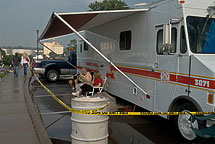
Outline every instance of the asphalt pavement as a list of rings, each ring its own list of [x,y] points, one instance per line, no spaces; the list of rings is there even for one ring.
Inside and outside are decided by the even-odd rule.
[[[183,140],[178,134],[176,130],[170,121],[158,116],[110,116],[109,123],[109,144],[163,144],[213,144],[214,141],[211,141],[210,139],[192,142],[188,142]],[[31,87],[32,91],[32,95],[41,113],[43,121],[49,136],[55,140],[59,140],[55,143],[71,143],[71,113],[60,105],[37,83],[36,83]],[[65,103],[70,106],[71,100],[74,97],[71,93],[71,88],[68,84],[68,81],[59,81],[54,83],[50,83],[45,80],[41,81],[59,98]],[[116,97],[118,107],[120,111],[124,111],[127,107],[131,107],[134,105],[126,101]],[[147,111],[138,107],[135,111]]]

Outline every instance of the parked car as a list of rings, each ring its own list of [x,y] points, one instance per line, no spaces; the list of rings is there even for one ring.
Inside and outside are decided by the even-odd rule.
[[[70,55],[66,61],[63,57],[59,58],[52,59],[38,60],[34,60],[33,65],[34,69],[36,74],[38,74],[43,77],[47,79],[48,81],[53,82],[57,81],[60,79],[70,79],[75,73],[76,75],[76,62],[77,60],[76,51],[72,51],[74,52],[70,52]]]

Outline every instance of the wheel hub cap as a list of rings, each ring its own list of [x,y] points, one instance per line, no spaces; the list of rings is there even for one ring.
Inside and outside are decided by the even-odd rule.
[[[51,81],[52,80],[56,80],[57,79],[57,75],[55,73],[51,73],[50,76]]]
[[[197,121],[195,121],[192,123],[191,122],[190,120],[189,122],[190,115],[179,115],[178,122],[179,129],[181,133],[186,139],[190,140],[194,140],[196,137],[196,135],[194,131],[192,130],[191,125],[192,124],[193,126],[194,128],[198,128],[198,124]],[[184,110],[183,112],[185,112]]]

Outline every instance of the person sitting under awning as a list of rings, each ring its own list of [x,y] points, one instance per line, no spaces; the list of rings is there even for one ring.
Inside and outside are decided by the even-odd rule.
[[[76,76],[77,77],[69,81],[69,84],[72,88],[74,92],[75,90],[78,91],[78,89],[76,89],[76,88],[79,83],[79,87],[80,86],[85,83],[87,83],[91,84],[92,80],[92,76],[91,75],[86,68],[82,68],[82,73],[80,75]]]
[[[99,71],[98,71],[94,73],[94,78],[95,76],[94,82],[93,80],[92,84],[88,83],[85,83],[81,86],[79,91],[72,93],[73,95],[77,96],[81,96],[81,95],[85,96],[87,92],[92,92],[93,90],[93,86],[100,87],[103,85],[103,81],[101,77],[101,75]],[[99,91],[96,89],[95,92],[96,93]]]

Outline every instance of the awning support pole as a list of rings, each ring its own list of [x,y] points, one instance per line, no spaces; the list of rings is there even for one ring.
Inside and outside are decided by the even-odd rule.
[[[51,49],[42,43],[43,42],[38,41],[39,43],[40,44],[52,52],[54,52],[56,55],[56,52],[55,52]]]
[[[56,13],[53,14],[59,19],[69,28],[79,37],[84,41],[94,50],[109,63],[120,73],[127,79],[136,87],[140,90],[146,95],[147,95],[147,92],[145,91],[138,85],[132,80],[124,73],[113,63],[105,56],[94,46],[77,31],[69,24],[61,17]]]

